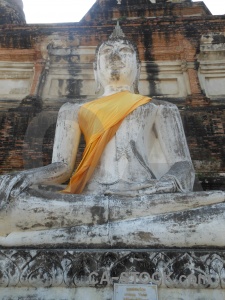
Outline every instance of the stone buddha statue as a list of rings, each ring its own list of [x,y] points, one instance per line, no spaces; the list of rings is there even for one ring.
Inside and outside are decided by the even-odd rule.
[[[0,245],[4,246],[53,245],[66,245],[107,247],[112,246],[143,246],[158,245],[162,246],[203,245],[205,241],[201,231],[191,238],[191,232],[199,226],[196,209],[204,211],[204,222],[209,226],[206,207],[224,201],[224,193],[218,192],[192,193],[194,178],[194,172],[179,112],[176,106],[170,103],[156,100],[137,94],[140,66],[136,47],[124,35],[118,24],[108,40],[100,45],[97,50],[94,70],[97,86],[102,86],[104,92],[101,98],[81,105],[68,103],[61,107],[58,117],[51,165],[35,169],[28,170],[12,175],[5,175],[0,178],[0,194],[1,204],[0,221],[2,225],[0,231]],[[81,130],[85,136],[86,146],[81,163],[74,173],[74,167],[81,134]],[[36,188],[37,185],[59,185],[70,179],[68,186],[60,186],[57,193],[41,187]],[[223,218],[223,211],[215,210],[216,219]],[[176,239],[175,232],[180,226],[182,233]],[[186,223],[186,236],[183,228]],[[180,218],[180,223],[175,222]]]
[[[51,165],[45,167],[24,171],[14,175],[7,175],[2,177],[0,189],[2,199],[7,199],[11,196],[15,198],[30,185],[37,184],[61,184],[70,178],[74,170],[76,156],[82,129],[86,140],[86,156],[95,141],[101,144],[90,155],[91,159],[89,163],[82,161],[65,192],[75,194],[126,194],[133,193],[146,194],[183,191],[192,191],[194,179],[194,172],[178,109],[174,104],[158,101],[151,101],[150,98],[132,93],[137,93],[140,67],[137,50],[133,43],[126,39],[118,24],[109,40],[101,44],[97,51],[94,71],[97,85],[102,87],[104,92],[101,99],[81,106],[77,104],[66,103],[59,111]],[[111,132],[114,125],[114,133],[107,137],[107,142],[103,145],[100,136],[110,128]],[[91,132],[97,126],[99,127],[98,132]],[[90,129],[86,129],[88,122]],[[105,117],[101,118],[100,113]]]

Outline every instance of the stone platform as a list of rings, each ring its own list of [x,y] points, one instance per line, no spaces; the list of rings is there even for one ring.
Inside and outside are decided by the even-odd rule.
[[[140,284],[157,284],[159,300],[204,300],[225,299],[225,251],[212,249],[197,250],[189,249],[172,249],[162,250],[158,249],[150,250],[143,249],[127,250],[90,250],[84,249],[76,250],[56,249],[52,250],[36,249],[0,249],[0,299],[9,300],[13,299],[68,300],[113,300],[113,283]]]
[[[184,248],[223,248],[225,244],[225,192],[217,191],[163,194],[145,195],[131,198],[118,196],[84,195],[70,195],[41,191],[29,190],[10,202],[0,211],[0,247],[13,248],[46,248],[89,249],[125,249]]]

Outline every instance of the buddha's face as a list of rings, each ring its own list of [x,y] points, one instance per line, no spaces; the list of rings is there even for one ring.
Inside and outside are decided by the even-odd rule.
[[[122,40],[111,41],[109,40],[101,45],[98,52],[97,57],[97,70],[96,70],[99,82],[101,83],[103,87],[112,84],[120,86],[121,85],[125,85],[132,86],[137,76],[138,69],[138,65],[136,53],[134,47],[129,42]]]

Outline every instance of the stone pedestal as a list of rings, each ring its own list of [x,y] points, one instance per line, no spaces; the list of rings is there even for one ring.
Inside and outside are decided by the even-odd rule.
[[[109,300],[113,299],[113,283],[138,284],[157,284],[158,288],[158,300],[173,300],[195,300],[199,299],[204,300],[221,299],[225,299],[225,251],[214,250],[210,249],[199,250],[189,249],[172,249],[162,250],[158,249],[146,250],[138,249],[132,250],[88,250],[56,249],[52,250],[34,249],[0,249],[0,291],[1,299],[39,299],[70,300],[74,299],[79,300]]]

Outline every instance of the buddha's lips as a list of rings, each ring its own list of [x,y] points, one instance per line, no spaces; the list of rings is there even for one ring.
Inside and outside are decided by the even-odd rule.
[[[109,64],[109,67],[112,69],[116,70],[117,69],[121,69],[125,67],[125,65],[123,63],[119,62],[113,62]]]
[[[113,70],[121,69],[127,66],[123,63],[122,62],[121,60],[112,60],[109,64],[109,68]]]

